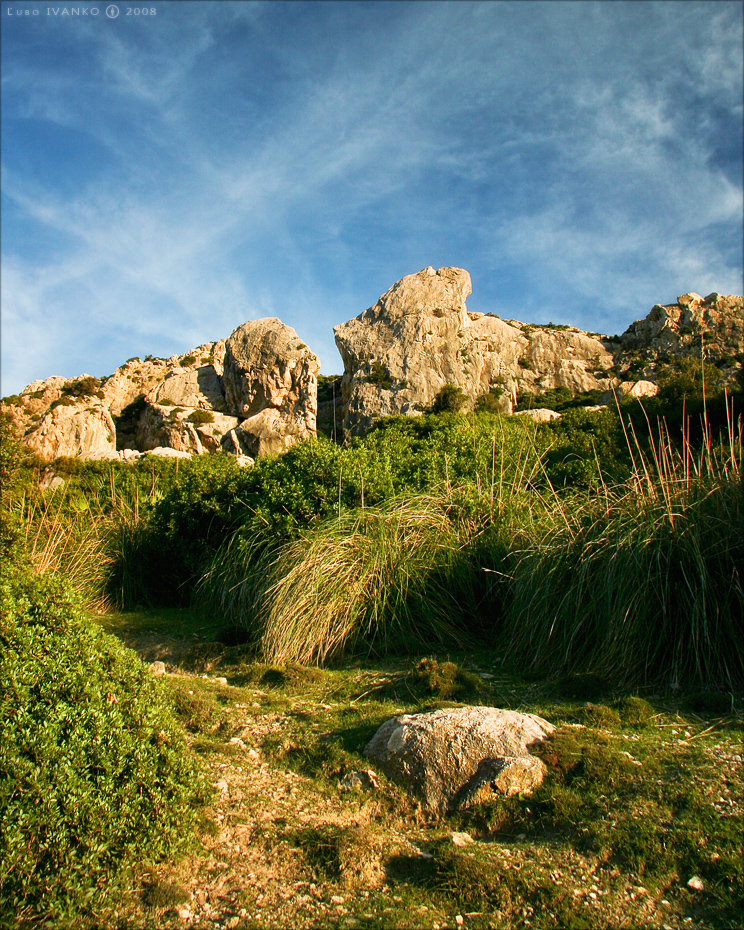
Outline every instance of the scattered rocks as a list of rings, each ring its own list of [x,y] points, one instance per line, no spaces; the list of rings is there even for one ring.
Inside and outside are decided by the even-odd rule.
[[[364,751],[391,778],[420,800],[425,807],[442,815],[472,805],[495,793],[509,795],[530,790],[542,783],[545,769],[542,761],[529,753],[529,746],[546,738],[555,729],[550,723],[534,715],[487,707],[460,707],[413,715],[405,715],[386,721],[379,729]]]

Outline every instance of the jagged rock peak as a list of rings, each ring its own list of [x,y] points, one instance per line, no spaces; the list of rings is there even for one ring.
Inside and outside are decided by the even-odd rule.
[[[655,305],[646,317],[631,324],[619,339],[624,351],[642,351],[652,360],[666,353],[678,357],[701,354],[701,345],[705,347],[706,358],[714,361],[744,353],[744,298],[736,295],[724,296],[714,292],[704,298],[694,292],[680,296],[675,304]]]
[[[415,415],[431,404],[442,387],[448,384],[459,386],[473,403],[482,395],[491,394],[501,412],[510,412],[520,390],[534,393],[562,386],[575,391],[606,390],[611,387],[612,356],[601,340],[570,327],[548,328],[505,321],[494,315],[468,312],[465,301],[472,289],[469,273],[461,268],[427,268],[396,283],[370,308],[333,331],[345,366],[342,387],[345,432],[363,433],[378,417],[397,414]]]

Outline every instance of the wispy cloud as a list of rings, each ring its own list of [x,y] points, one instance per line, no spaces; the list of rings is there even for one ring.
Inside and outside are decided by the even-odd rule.
[[[616,331],[676,289],[741,290],[741,154],[721,147],[721,138],[741,121],[741,12],[732,4],[515,3],[359,4],[159,3],[159,21],[124,27],[45,33],[39,47],[4,37],[3,120],[73,129],[104,147],[107,159],[63,188],[42,172],[26,171],[21,142],[3,148],[3,188],[17,223],[33,228],[36,248],[19,248],[3,236],[3,391],[57,371],[109,370],[129,355],[183,351],[261,314],[281,316],[321,355],[325,370],[338,368],[331,327],[365,308],[399,276],[430,264],[462,263],[472,274],[479,309],[502,308]]]

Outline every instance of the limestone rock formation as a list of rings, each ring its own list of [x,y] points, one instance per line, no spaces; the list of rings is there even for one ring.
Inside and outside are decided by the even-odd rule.
[[[543,740],[554,731],[553,725],[538,716],[488,707],[462,707],[442,709],[422,714],[400,716],[386,721],[378,730],[364,752],[393,780],[405,788],[422,802],[423,806],[442,815],[471,805],[494,793],[509,795],[528,791],[541,784],[544,774],[543,762],[529,753],[529,747]]]
[[[252,456],[269,454],[287,448],[296,442],[316,434],[318,359],[300,340],[294,330],[273,317],[243,324],[226,340],[223,379],[227,411],[241,420],[237,438],[244,453]]]
[[[180,451],[198,454],[218,451],[222,446],[223,437],[238,426],[238,419],[215,411],[194,407],[188,408],[152,403],[148,403],[139,422],[137,434],[137,448],[143,451],[148,451],[160,447],[165,447]]]
[[[19,438],[46,460],[59,455],[132,459],[144,452],[165,448],[182,456],[225,450],[247,465],[257,456],[279,452],[316,433],[316,425],[333,438],[364,433],[375,420],[387,415],[417,415],[429,408],[445,384],[460,387],[472,405],[484,397],[487,409],[510,414],[520,393],[535,395],[528,416],[539,421],[557,415],[539,403],[542,392],[562,388],[572,392],[597,392],[599,403],[615,405],[616,398],[654,396],[658,376],[676,359],[692,356],[715,362],[725,383],[735,381],[744,365],[744,297],[687,293],[668,306],[656,305],[645,319],[634,322],[623,335],[607,339],[567,326],[526,324],[466,310],[471,284],[468,272],[457,268],[427,269],[398,281],[374,306],[334,330],[344,364],[342,379],[324,379],[318,394],[318,360],[291,328],[272,318],[249,322],[237,328],[228,339],[206,343],[180,356],[128,360],[109,377],[49,378],[31,383],[18,395],[3,399],[2,409]]]
[[[375,419],[385,415],[419,413],[431,405],[440,389],[449,383],[460,387],[474,403],[479,396],[494,393],[514,401],[521,390],[535,393],[563,386],[573,391],[606,390],[611,386],[612,355],[602,341],[570,327],[552,328],[529,326],[485,314],[468,312],[465,301],[471,290],[470,275],[461,268],[427,268],[396,283],[373,307],[333,330],[345,367],[342,385],[345,430],[350,433],[363,433]]]
[[[221,379],[217,374],[212,364],[188,370],[172,371],[145,395],[146,402],[151,405],[165,404],[223,412],[226,408]]]
[[[522,416],[531,419],[537,423],[547,422],[560,417],[559,413],[551,409],[543,408],[532,408],[526,410],[514,412],[516,416]]]
[[[744,357],[744,296],[723,296],[714,292],[704,298],[694,292],[680,296],[675,304],[654,306],[646,318],[635,322],[619,337],[619,346],[616,352],[618,367],[621,371],[637,371],[653,381],[658,372],[658,364],[673,358],[694,357],[699,359],[704,348],[706,361],[717,363],[732,381],[735,376],[738,364]]]
[[[98,398],[84,397],[73,399],[64,397],[51,405],[38,424],[25,438],[25,443],[47,462],[63,456],[91,457],[98,453],[115,451],[116,436],[114,422],[108,410]]]

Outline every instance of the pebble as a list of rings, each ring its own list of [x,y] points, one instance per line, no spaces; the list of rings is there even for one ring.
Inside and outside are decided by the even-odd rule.
[[[704,891],[704,884],[702,880],[699,876],[695,875],[689,879],[686,886],[695,891]]]
[[[453,832],[451,838],[452,842],[455,846],[462,847],[474,843],[473,838],[468,833],[462,832]]]
[[[155,661],[151,663],[150,668],[153,674],[157,676],[165,674],[166,668],[164,662],[160,661]]]

